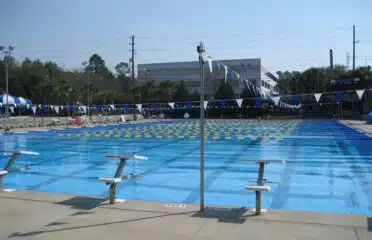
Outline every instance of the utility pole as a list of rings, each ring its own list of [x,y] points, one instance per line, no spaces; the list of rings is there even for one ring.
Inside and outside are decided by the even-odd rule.
[[[137,95],[135,80],[135,67],[134,62],[135,48],[134,50],[135,42],[135,37],[133,34],[131,37],[131,57],[132,73],[132,79],[133,87],[134,103],[136,103],[136,93]]]
[[[8,72],[8,61],[11,55],[11,53],[14,49],[14,47],[10,46],[6,47],[2,46],[0,46],[0,51],[4,53],[5,55],[4,59],[5,61],[5,72],[6,90],[6,104],[5,108],[6,114],[6,118],[10,117],[9,116],[9,86],[8,79],[9,81]]]
[[[355,25],[353,25],[353,71],[355,71],[355,46],[356,42],[355,37]]]
[[[346,68],[349,69],[350,67],[350,55],[348,51],[346,54]]]
[[[205,48],[202,41],[201,43],[200,41],[200,45],[197,46],[197,51],[199,55],[200,71],[200,79],[201,77],[200,84],[200,211],[204,211],[204,63],[205,65],[204,58]]]
[[[330,69],[333,69],[333,51],[334,50],[330,49]]]

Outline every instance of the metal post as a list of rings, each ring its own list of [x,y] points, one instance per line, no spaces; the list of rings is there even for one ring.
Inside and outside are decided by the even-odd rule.
[[[353,71],[355,71],[355,46],[356,42],[355,37],[355,25],[353,25]]]
[[[13,153],[9,158],[8,162],[4,168],[3,170],[7,171],[13,164],[19,155],[19,153]],[[0,189],[4,188],[3,187],[3,178],[6,176],[4,175],[0,175]]]
[[[6,88],[6,104],[5,108],[6,114],[6,118],[10,117],[9,116],[9,91],[8,74],[8,56],[6,53],[5,58],[5,72]]]
[[[115,204],[116,194],[116,187],[117,183],[114,182],[110,184],[109,193],[109,203],[111,204]],[[115,173],[114,178],[119,178],[121,175],[127,159],[125,158],[121,158],[120,161],[119,165]]]
[[[259,163],[259,169],[257,183],[258,186],[263,186],[264,184],[263,175],[264,177],[264,169],[265,163],[261,163],[263,162]],[[256,191],[256,215],[260,215],[261,213],[261,191]]]
[[[9,101],[9,94],[8,71],[8,61],[12,51],[14,50],[14,47],[10,46],[6,47],[2,46],[0,46],[0,51],[2,51],[5,55],[4,59],[5,63],[5,72],[6,90],[6,104],[5,108],[6,114],[6,118],[10,117],[9,116],[9,105],[8,107]]]
[[[204,62],[203,55],[205,51],[205,49],[203,43],[204,42],[200,42],[200,44],[197,48],[197,52],[199,53],[200,71],[200,79],[201,77],[200,84],[200,211],[204,211]]]
[[[89,118],[89,105],[90,105],[89,103],[90,99],[89,94],[90,96],[90,67],[88,67],[89,65],[87,61],[83,61],[85,62],[82,62],[82,64],[84,68],[84,70],[87,74],[87,109],[85,113],[88,115]]]
[[[136,94],[138,94],[137,91],[135,81],[135,63],[134,59],[135,51],[134,47],[135,45],[135,37],[133,34],[131,37],[131,57],[132,77],[133,89],[134,103],[136,103]]]
[[[88,83],[87,98],[88,98],[87,105],[87,114],[90,120],[91,120],[90,113],[90,75],[88,71]]]

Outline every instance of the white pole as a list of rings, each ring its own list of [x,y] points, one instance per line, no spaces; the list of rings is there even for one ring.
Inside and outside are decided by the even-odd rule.
[[[6,90],[6,104],[5,108],[6,114],[6,118],[10,117],[9,116],[9,105],[8,107],[9,101],[9,85],[8,80],[9,82],[8,75],[8,61],[11,55],[11,53],[14,49],[14,47],[10,46],[6,47],[4,46],[0,46],[0,51],[4,53],[5,55],[4,59],[5,63],[5,72]]]
[[[197,52],[199,53],[200,71],[200,75],[201,79],[200,84],[200,211],[204,211],[204,62],[203,55],[205,51],[205,49],[203,43],[204,42],[200,42],[200,44],[197,48]]]

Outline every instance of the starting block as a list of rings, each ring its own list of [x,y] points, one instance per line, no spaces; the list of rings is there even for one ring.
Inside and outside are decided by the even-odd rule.
[[[0,190],[4,190],[3,187],[3,180],[5,176],[6,175],[12,173],[25,171],[30,169],[30,167],[23,167],[14,169],[10,169],[10,168],[13,164],[19,155],[39,155],[39,153],[37,152],[28,151],[18,150],[12,150],[2,149],[1,151],[0,149],[0,153],[3,152],[9,154],[10,154],[8,161],[3,170],[0,170]]]
[[[275,183],[264,179],[264,168],[266,164],[273,163],[285,164],[285,161],[279,160],[259,160],[245,159],[241,159],[241,161],[244,161],[259,164],[258,176],[256,181],[258,185],[250,185],[246,186],[246,189],[250,191],[255,191],[256,198],[256,202],[255,211],[256,215],[260,215],[262,210],[261,207],[261,195],[263,191],[270,191],[270,186],[265,185],[265,183]]]
[[[109,190],[109,203],[111,204],[115,204],[113,203],[117,202],[116,195],[116,185],[122,181],[124,179],[129,179],[133,177],[133,176],[129,177],[126,175],[122,177],[122,173],[127,160],[131,159],[138,160],[148,160],[148,158],[144,156],[132,155],[106,155],[103,157],[110,158],[119,159],[120,161],[117,169],[113,177],[102,177],[98,179],[99,181],[103,182],[108,185],[110,185]]]

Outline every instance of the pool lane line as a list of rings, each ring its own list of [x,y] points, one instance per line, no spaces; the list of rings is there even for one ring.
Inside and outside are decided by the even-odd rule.
[[[288,163],[288,161],[286,161],[287,163],[284,168],[284,169],[281,174],[277,189],[275,193],[271,199],[271,203],[270,208],[277,209],[282,209],[287,202],[289,197],[291,182],[292,174],[294,174],[295,166],[297,163],[297,161],[293,161]],[[292,159],[297,159],[298,151],[297,147],[299,146],[298,141],[294,140],[292,144],[292,149],[289,153],[289,158]]]
[[[81,155],[81,152],[78,153],[74,154],[67,154],[63,156],[55,158],[50,158],[42,160],[38,162],[26,165],[28,167],[40,166],[42,164],[46,162],[53,161],[64,160],[68,158],[80,156],[78,155]],[[99,148],[101,149],[105,149],[107,147],[101,147],[103,148]]]
[[[39,188],[56,182],[62,179],[68,178],[74,175],[81,173],[85,171],[88,171],[97,167],[99,167],[111,161],[109,160],[103,160],[101,163],[100,161],[98,166],[97,163],[92,163],[92,166],[73,172],[67,175],[65,175],[58,177],[53,178],[41,183],[31,186],[27,187],[27,190],[35,190]],[[78,156],[82,153],[80,151],[79,154],[75,154],[68,156],[59,158],[61,159],[72,158],[70,157]],[[106,149],[108,147],[102,147],[98,148],[97,150],[97,148],[89,152],[93,152],[93,153],[98,150]],[[39,163],[43,163],[47,161],[43,161],[38,163],[39,166],[41,164]],[[32,166],[36,166],[34,163]],[[30,166],[32,165],[27,165]]]
[[[152,174],[159,170],[164,168],[170,164],[178,160],[183,156],[186,156],[200,149],[200,147],[199,146],[190,149],[185,152],[183,152],[178,155],[161,162],[153,167],[151,167],[141,172],[136,173],[136,175],[139,175],[144,176]],[[117,193],[123,188],[124,188],[133,181],[126,181],[124,182],[123,182],[117,186]],[[152,159],[150,158],[149,158],[150,160]]]
[[[84,172],[87,171],[93,170],[95,168],[100,167],[103,165],[101,164],[97,165],[97,163],[92,163],[88,166],[86,167],[70,173],[69,174],[51,178],[43,182],[33,185],[27,187],[26,190],[36,190],[47,185],[49,185],[59,181],[73,177],[73,176]],[[112,160],[108,159],[104,160],[103,159],[103,164],[105,164],[109,162],[112,162]],[[98,178],[97,176],[97,180],[98,182]]]
[[[101,164],[97,165],[96,164],[98,163],[91,163],[92,166],[90,166],[85,169],[81,169],[77,171],[67,175],[63,175],[63,177],[58,177],[50,179],[49,179],[46,181],[27,188],[25,189],[30,190],[34,190],[41,187],[55,182],[61,179],[62,178],[64,179],[69,177],[80,173],[86,171],[88,171],[95,168],[95,167],[99,167],[109,162],[111,161],[108,159],[105,160],[105,159],[104,158],[103,163],[99,162]],[[75,157],[81,155],[81,153],[77,154],[75,154],[68,156],[59,158],[62,159],[66,159],[71,157]],[[43,161],[42,163],[46,162],[47,161]],[[103,147],[102,149],[105,148],[107,147]],[[36,165],[31,165],[34,166]],[[49,159],[48,160],[49,162]]]
[[[363,192],[368,203],[368,211],[372,213],[372,191],[370,186],[372,185],[371,182],[368,186],[369,180],[368,182],[369,179],[365,174],[363,171],[363,167],[359,165],[359,162],[348,160],[349,166],[349,168],[354,178],[359,181],[359,186]],[[348,146],[342,141],[338,141],[339,148],[344,152],[344,154],[348,156],[352,156],[355,161],[358,157],[354,156],[350,151]],[[363,160],[363,163],[367,165],[371,165],[371,163],[366,161],[367,160]],[[358,147],[354,146],[356,151],[359,153]]]

